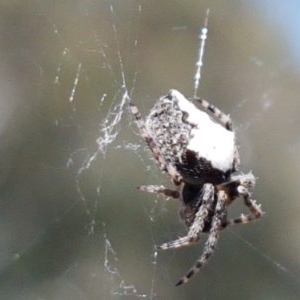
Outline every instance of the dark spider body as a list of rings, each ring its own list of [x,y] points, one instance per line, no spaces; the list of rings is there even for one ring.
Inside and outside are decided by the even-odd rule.
[[[236,174],[239,164],[239,158],[237,148],[235,144],[235,136],[230,118],[205,100],[196,99],[203,109],[209,111],[218,122],[217,124],[207,113],[200,110],[176,90],[171,90],[167,95],[160,98],[153,107],[144,123],[138,109],[130,99],[131,111],[134,115],[142,137],[148,145],[161,168],[171,176],[175,190],[155,185],[141,186],[139,190],[160,194],[177,199],[181,202],[180,216],[185,223],[188,229],[187,235],[176,240],[162,244],[159,249],[177,248],[194,244],[199,241],[201,232],[205,232],[209,234],[208,238],[205,244],[203,253],[186,275],[180,279],[176,285],[180,285],[187,282],[203,265],[213,253],[221,230],[232,224],[245,223],[261,217],[263,213],[259,205],[251,199],[249,190],[255,185],[255,179],[252,173],[246,174]],[[240,196],[251,213],[231,220],[227,220],[227,208],[230,203]]]

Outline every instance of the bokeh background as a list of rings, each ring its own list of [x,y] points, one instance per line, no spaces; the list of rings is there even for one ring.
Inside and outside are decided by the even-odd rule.
[[[296,1],[236,1],[113,1],[5,1],[0,2],[0,292],[0,299],[270,299],[300,299],[300,235],[299,230],[300,196],[300,102],[300,3]],[[186,233],[177,216],[178,204],[136,191],[136,186],[143,184],[169,183],[169,179],[159,171],[138,136],[134,122],[122,100],[124,85],[145,115],[158,97],[175,87],[189,97],[193,95],[194,76],[199,46],[198,33],[204,22],[206,8],[210,8],[209,29],[199,94],[230,114],[235,123],[244,172],[253,171],[258,180],[253,196],[261,202],[266,213],[263,219],[252,224],[233,227],[223,232],[214,257],[187,286],[174,288],[175,281],[188,270],[201,253],[203,245],[155,254],[154,246]],[[230,215],[236,216],[245,208],[238,202],[230,206]]]

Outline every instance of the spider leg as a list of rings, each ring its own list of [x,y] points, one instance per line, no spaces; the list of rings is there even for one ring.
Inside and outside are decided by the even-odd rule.
[[[251,199],[251,195],[248,189],[253,187],[255,183],[255,179],[252,173],[248,174],[242,175],[239,180],[239,184],[240,184],[237,188],[237,192],[239,196],[241,196],[244,200],[245,205],[246,205],[252,214],[254,219],[257,219],[261,217],[264,213],[261,208],[261,204],[257,204],[255,200]],[[245,221],[241,223],[246,223],[247,221],[247,217],[240,216],[242,217],[240,218],[245,220]]]
[[[222,112],[222,111],[207,101],[203,99],[197,98],[193,99],[191,99],[197,102],[206,110],[213,114],[223,125],[227,130],[232,131],[233,131],[233,123],[230,117]]]
[[[176,287],[177,286],[187,283],[191,277],[195,275],[212,255],[216,246],[220,231],[222,228],[222,221],[226,216],[226,208],[227,196],[224,190],[220,190],[218,193],[218,197],[216,206],[215,210],[215,214],[213,218],[211,228],[209,234],[208,240],[206,241],[203,253],[200,258],[196,261],[195,265],[176,283]]]
[[[244,224],[248,223],[257,219],[256,217],[251,214],[246,214],[248,215],[242,214],[239,217],[230,219],[228,220],[223,224],[222,225],[223,228],[227,227],[229,225]]]
[[[230,225],[243,224],[245,224],[258,219],[259,218],[260,218],[265,214],[261,209],[261,204],[257,204],[255,200],[250,199],[250,197],[249,195],[243,196],[245,204],[248,207],[252,214],[246,214],[248,215],[242,214],[239,217],[230,219],[222,223],[222,229],[223,229]]]
[[[181,196],[180,195],[179,191],[175,190],[172,190],[165,187],[161,185],[162,186],[154,185],[143,185],[137,188],[140,190],[146,192],[159,194],[163,195],[167,197],[171,197],[175,199],[177,199]]]
[[[164,250],[188,246],[194,244],[198,242],[200,238],[200,234],[203,230],[205,221],[207,217],[209,211],[212,207],[214,200],[214,188],[212,184],[204,184],[200,197],[201,197],[202,201],[201,205],[195,216],[194,220],[186,236],[180,238],[170,242],[164,243],[156,248]]]
[[[182,237],[170,242],[165,243],[159,246],[157,246],[157,249],[162,250],[173,249],[182,247],[189,246],[198,242],[200,238],[200,235],[192,236],[187,235],[187,236]]]
[[[247,206],[251,213],[246,215],[242,214],[239,217],[228,220],[222,224],[223,229],[229,225],[241,224],[245,224],[257,219],[263,216],[265,214],[264,213],[261,208],[261,204],[257,204],[255,200],[251,199],[251,195],[248,188],[252,188],[255,184],[255,179],[252,173],[247,174],[239,175],[238,175],[233,178],[235,178],[233,182],[236,181],[238,185],[236,189],[237,195],[243,198],[244,200],[245,205]]]
[[[175,185],[179,185],[182,181],[182,177],[177,170],[172,164],[165,160],[159,148],[156,144],[148,130],[146,125],[137,107],[129,97],[129,103],[131,112],[135,118],[137,126],[138,126],[141,136],[143,139],[147,144],[153,154],[154,157],[162,170],[167,172],[171,177]]]
[[[240,159],[238,149],[236,145],[235,147],[234,159],[233,168],[234,172],[238,170],[239,168],[240,163]]]

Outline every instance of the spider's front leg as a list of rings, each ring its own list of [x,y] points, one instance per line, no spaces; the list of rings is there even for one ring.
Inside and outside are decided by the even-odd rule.
[[[241,214],[240,217],[228,220],[221,226],[226,227],[229,225],[240,224],[240,223],[245,224],[257,219],[261,218],[264,214],[264,213],[261,208],[261,204],[257,204],[255,200],[251,199],[251,194],[249,191],[249,189],[254,187],[255,183],[255,178],[252,173],[248,173],[250,174],[244,174],[235,176],[233,182],[235,182],[238,184],[236,188],[236,192],[238,196],[242,197],[244,200],[245,205],[247,206],[251,213],[247,215]]]
[[[170,242],[165,243],[157,247],[159,249],[164,249],[162,250],[177,248],[187,246],[194,244],[198,242],[200,238],[200,233],[203,232],[204,225],[208,215],[209,210],[211,210],[214,202],[214,186],[211,184],[204,184],[204,185],[199,195],[200,199],[199,200],[200,205],[198,210],[194,217],[193,223],[189,228],[188,234],[185,236]],[[189,213],[185,215],[183,212],[182,218],[186,220],[186,219],[191,217]]]
[[[200,258],[196,261],[195,265],[176,283],[176,287],[177,286],[187,283],[190,279],[190,278],[196,274],[212,255],[215,249],[219,236],[220,231],[222,228],[222,220],[226,218],[227,195],[226,195],[225,191],[221,190],[218,193],[218,197],[213,219],[211,227],[209,234],[208,240],[206,241],[203,253]]]
[[[252,173],[251,173],[243,175],[240,179],[240,184],[237,188],[237,193],[238,191],[239,196],[243,197],[245,205],[246,205],[254,217],[256,219],[261,218],[264,213],[261,208],[261,204],[257,204],[255,200],[251,199],[249,189],[253,187],[255,183],[255,178]]]
[[[139,187],[138,188],[138,189],[145,192],[154,193],[177,199],[180,197],[180,192],[176,190],[172,190],[165,187],[161,185],[162,186],[154,185],[143,185]]]

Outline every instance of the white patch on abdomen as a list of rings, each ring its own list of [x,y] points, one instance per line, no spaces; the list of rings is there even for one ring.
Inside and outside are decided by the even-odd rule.
[[[187,113],[187,117],[185,121],[193,125],[191,132],[190,140],[187,146],[187,149],[195,152],[199,158],[204,158],[209,161],[210,161],[213,167],[222,171],[225,172],[232,168],[235,150],[235,135],[233,131],[230,131],[221,125],[212,120],[208,114],[200,110],[192,103],[184,97],[181,93],[176,90],[172,90],[171,93],[174,100],[177,100],[177,104],[180,110]]]

